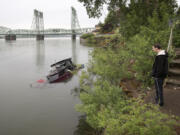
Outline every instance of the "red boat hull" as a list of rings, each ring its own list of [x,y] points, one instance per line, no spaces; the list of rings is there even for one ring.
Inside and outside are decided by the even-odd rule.
[[[65,72],[64,74],[60,76],[61,75],[59,75],[58,79],[55,80],[50,82],[50,83],[54,83],[61,82],[65,81],[71,78],[73,74],[70,72]]]

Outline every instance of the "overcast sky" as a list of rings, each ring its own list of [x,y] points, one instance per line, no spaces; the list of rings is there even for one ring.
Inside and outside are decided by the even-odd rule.
[[[70,28],[71,24],[71,6],[72,6],[76,9],[79,21],[81,27],[92,27],[100,21],[103,22],[107,12],[105,9],[103,12],[103,16],[99,19],[89,19],[89,18],[86,12],[85,7],[83,7],[82,3],[80,3],[76,0],[0,0],[0,26],[4,26],[15,29],[19,28],[23,29],[21,28],[29,29],[31,26],[33,18],[33,9],[37,9],[43,12],[44,14],[44,24],[45,28]],[[178,4],[180,4],[180,0],[178,0]]]

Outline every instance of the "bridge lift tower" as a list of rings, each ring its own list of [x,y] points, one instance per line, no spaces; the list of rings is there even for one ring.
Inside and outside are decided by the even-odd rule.
[[[72,39],[75,39],[76,37],[76,30],[79,29],[80,29],[79,21],[77,15],[76,11],[74,7],[71,7],[71,25],[72,35]]]
[[[43,12],[37,11],[39,10],[34,9],[34,14],[32,23],[31,28],[36,31],[37,35],[36,33],[36,40],[44,40],[44,25]]]

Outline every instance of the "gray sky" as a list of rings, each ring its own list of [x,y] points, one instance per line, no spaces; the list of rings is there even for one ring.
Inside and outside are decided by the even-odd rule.
[[[19,28],[23,29],[21,28],[29,29],[31,26],[33,18],[33,9],[37,9],[43,12],[44,14],[44,24],[45,28],[70,28],[71,24],[70,22],[71,20],[71,11],[70,7],[73,6],[76,10],[78,15],[79,21],[81,27],[92,27],[100,21],[103,22],[107,12],[108,11],[104,10],[103,15],[100,19],[89,19],[89,18],[86,12],[85,7],[83,7],[82,3],[80,3],[76,0],[0,0],[0,26],[4,26],[15,29]],[[180,0],[178,0],[178,4],[180,4]]]
[[[70,22],[71,20],[71,6],[72,6],[76,9],[79,21],[81,27],[94,27],[94,25],[98,23],[100,20],[103,21],[106,14],[104,10],[103,16],[99,19],[89,19],[89,18],[86,12],[85,7],[83,7],[82,3],[80,3],[76,0],[0,0],[0,26],[5,26],[11,28],[24,28],[29,29],[31,26],[33,18],[33,9],[41,10],[44,14],[44,24],[45,28],[70,28],[71,24]]]

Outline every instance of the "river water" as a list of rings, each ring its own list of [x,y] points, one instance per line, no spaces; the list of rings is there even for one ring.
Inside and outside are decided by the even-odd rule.
[[[73,89],[79,86],[79,78],[80,72],[72,77],[69,81],[61,83],[50,84],[46,83],[37,83],[37,80],[41,79],[45,79],[51,64],[60,60],[71,57],[74,62],[78,64],[87,64],[89,56],[88,52],[92,49],[81,45],[80,46],[79,39],[73,40],[69,37],[61,37],[59,38],[48,38],[43,41],[37,41],[34,39],[18,39],[15,41],[5,41],[4,39],[0,39],[0,135],[73,135],[77,127],[80,114],[75,110],[75,104],[80,103],[80,102]]]

